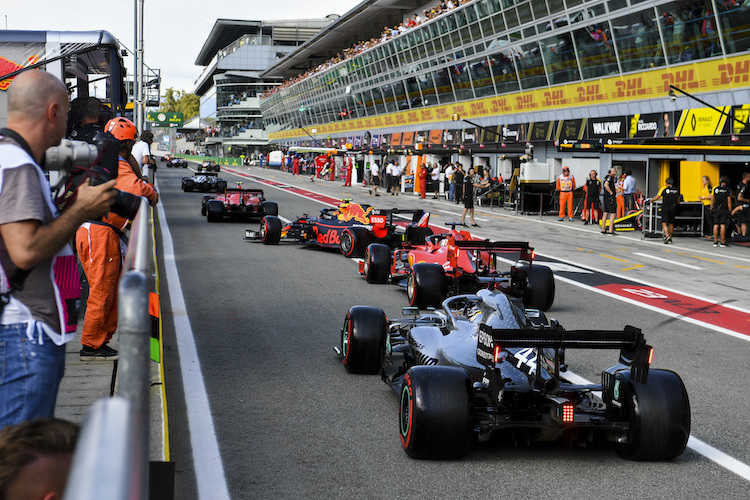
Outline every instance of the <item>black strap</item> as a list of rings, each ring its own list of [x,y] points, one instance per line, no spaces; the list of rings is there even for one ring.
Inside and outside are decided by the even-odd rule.
[[[31,157],[35,161],[34,153],[29,145],[25,139],[19,134],[15,131],[9,128],[0,128],[0,134],[8,137],[18,143],[20,147],[26,151]]]
[[[103,221],[91,221],[90,219],[89,223],[97,225],[104,226],[111,228],[126,245],[129,243],[129,239],[125,233],[120,229],[113,225]]]
[[[6,304],[7,302],[6,298],[9,297],[12,292],[22,290],[25,280],[33,269],[34,268],[26,270],[17,269],[14,275],[9,280],[10,291],[2,296]],[[0,135],[3,135],[12,139],[34,159],[34,154],[26,140],[19,134],[13,130],[8,128],[2,128],[0,131]]]

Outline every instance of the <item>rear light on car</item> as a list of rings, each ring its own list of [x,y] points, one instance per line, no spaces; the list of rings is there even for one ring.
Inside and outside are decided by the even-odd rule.
[[[494,354],[493,359],[494,357],[494,362],[497,363],[500,359],[500,353],[502,350],[500,346],[499,345],[495,345],[494,350]]]
[[[563,423],[570,423],[574,422],[574,408],[572,403],[567,403],[563,404],[562,409],[562,419]]]
[[[649,350],[647,358],[647,365],[651,365],[653,357],[653,348],[649,348]]]

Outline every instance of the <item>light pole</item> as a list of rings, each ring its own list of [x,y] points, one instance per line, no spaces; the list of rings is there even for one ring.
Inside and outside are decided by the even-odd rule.
[[[690,98],[695,100],[708,107],[723,115],[728,117],[739,124],[742,125],[743,129],[747,127],[747,123],[740,120],[735,116],[733,112],[728,113],[683,90],[675,86],[670,84],[670,90],[668,94],[670,98],[673,102],[676,100],[677,96],[675,95],[675,91],[679,92]]]
[[[316,147],[317,145],[316,140],[314,136],[315,133],[316,135],[317,129],[313,128],[308,132],[303,126],[300,126],[301,129],[312,139],[313,143],[312,147]],[[311,132],[312,132],[312,136],[311,133],[310,132]]]

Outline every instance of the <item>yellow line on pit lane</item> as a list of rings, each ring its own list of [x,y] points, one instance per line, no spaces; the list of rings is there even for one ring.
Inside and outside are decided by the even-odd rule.
[[[608,258],[621,262],[627,263],[630,261],[622,259],[614,257],[604,254],[599,254],[600,256]]]
[[[694,255],[690,255],[690,257],[706,261],[714,263],[723,264],[725,265],[727,263],[723,262],[714,260],[698,256]]]
[[[629,268],[625,268],[620,271],[627,271],[637,269],[643,267],[645,267],[644,266],[640,264],[636,264],[635,266]]]

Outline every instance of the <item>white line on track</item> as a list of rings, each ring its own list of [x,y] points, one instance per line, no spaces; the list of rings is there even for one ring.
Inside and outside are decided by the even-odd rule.
[[[688,442],[688,447],[699,454],[709,459],[746,480],[750,482],[750,466],[741,462],[736,459],[696,438],[691,435]],[[645,308],[732,336],[750,342],[750,337],[716,326],[689,318],[652,306],[608,292],[556,275],[555,279],[629,303],[637,306]],[[567,379],[574,383],[592,384],[593,383],[568,370],[564,375]],[[595,271],[625,279],[634,280],[588,266],[570,262],[571,264]],[[653,285],[639,281],[638,282],[648,286],[658,287],[666,290],[670,289],[660,285]],[[674,292],[709,302],[710,300],[670,290]],[[726,305],[721,306],[744,312],[749,312],[742,309]],[[348,259],[356,262],[356,259]]]
[[[452,211],[442,209],[438,209],[437,211],[452,215],[459,218],[461,217],[461,213],[457,213]],[[475,216],[475,220],[477,220],[485,222],[489,222],[489,219],[484,218],[476,216],[476,213]]]
[[[741,477],[747,481],[750,481],[750,466],[726,454],[691,435],[686,446],[692,450]],[[592,382],[570,371],[565,371],[561,375],[573,384],[594,385]]]
[[[189,428],[193,459],[199,499],[224,500],[230,498],[223,466],[198,355],[184,299],[175,261],[174,249],[171,235],[163,208],[159,207],[158,214],[161,231],[166,275],[172,312],[174,321]]]
[[[696,270],[701,270],[704,268],[700,267],[691,265],[660,257],[638,252],[634,252],[634,256],[635,255],[652,259],[672,264],[685,267]]]

